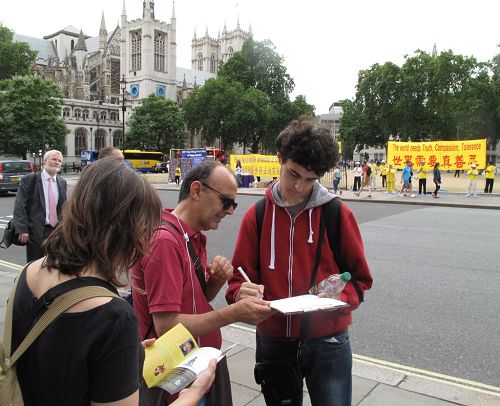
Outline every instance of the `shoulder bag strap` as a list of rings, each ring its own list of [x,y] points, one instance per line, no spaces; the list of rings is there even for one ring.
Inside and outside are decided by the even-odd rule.
[[[192,244],[188,238],[187,243],[187,247],[189,255],[193,263],[195,270],[196,275],[202,289],[203,293],[206,298],[207,295],[206,291],[207,289],[206,285],[205,272],[202,266],[202,261],[196,253]],[[184,238],[180,230],[172,223],[168,221],[163,221],[161,225],[166,225],[175,230]],[[164,228],[159,228],[168,231],[170,231]]]
[[[63,295],[52,303],[45,312],[35,324],[10,358],[10,367],[12,367],[15,363],[30,346],[51,323],[61,314],[74,305],[86,299],[97,297],[113,297],[120,298],[119,296],[103,287],[95,286],[87,286],[89,287],[78,288]]]

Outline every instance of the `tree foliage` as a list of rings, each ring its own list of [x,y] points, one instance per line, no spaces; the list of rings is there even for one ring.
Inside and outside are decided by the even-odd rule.
[[[13,42],[13,32],[9,29],[0,23],[0,80],[9,79],[17,75],[25,75],[30,72],[30,68],[36,56],[36,52],[31,50],[27,44],[21,43]]]
[[[498,101],[492,79],[492,64],[479,62],[473,57],[456,55],[451,51],[444,52],[434,57],[420,50],[405,58],[405,63],[400,67],[388,61],[382,65],[376,64],[368,69],[359,72],[355,99],[343,103],[344,113],[341,123],[341,138],[348,145],[384,145],[390,137],[404,141],[441,140],[452,140],[488,137],[498,139],[499,135],[497,121],[496,108]]]
[[[254,154],[262,148],[274,152],[274,141],[279,131],[293,119],[303,114],[314,115],[314,107],[308,104],[304,96],[299,96],[292,102],[288,96],[295,86],[283,63],[283,57],[277,53],[273,44],[268,40],[260,42],[250,39],[242,46],[242,51],[237,53],[219,68],[219,78],[207,81],[203,87],[193,91],[183,107],[188,127],[192,132],[201,132],[203,139],[207,144],[212,143],[217,139],[221,139],[225,149],[229,148],[235,143],[240,143],[244,148],[249,147]]]
[[[171,148],[183,146],[187,135],[184,129],[184,118],[176,103],[172,100],[154,95],[150,95],[142,104],[134,109],[129,122],[129,131],[126,135],[126,142],[128,147],[149,150],[155,150],[167,153]]]
[[[0,81],[0,153],[25,157],[28,151],[36,152],[40,149],[55,148],[62,150],[64,143],[64,136],[69,132],[61,118],[61,110],[62,96],[57,86],[51,81],[47,81],[37,77],[29,76],[25,77],[17,77],[13,79]]]

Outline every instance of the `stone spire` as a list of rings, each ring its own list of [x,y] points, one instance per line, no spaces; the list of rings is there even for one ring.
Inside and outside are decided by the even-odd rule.
[[[125,0],[123,0],[123,5],[121,19],[121,27],[123,28],[125,26],[127,19],[126,13]]]
[[[125,0],[123,0],[122,15],[125,15],[126,17],[126,7]]]
[[[205,37],[208,38],[209,38],[208,28],[208,24],[207,23],[206,28]]]
[[[432,53],[432,57],[435,57],[433,58],[437,57],[438,54],[437,51],[436,43],[434,43]]]
[[[171,18],[173,19],[177,18],[175,16],[175,0],[173,0],[172,5],[172,14]]]
[[[107,32],[105,23],[104,12],[102,12],[101,23],[99,33],[99,48],[100,50],[104,50],[106,45],[107,39]]]
[[[81,28],[78,41],[74,49],[74,51],[83,51],[87,52],[87,49],[86,45],[85,40],[82,29]]]

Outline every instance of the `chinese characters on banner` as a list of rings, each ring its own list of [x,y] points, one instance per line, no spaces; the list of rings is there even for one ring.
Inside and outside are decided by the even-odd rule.
[[[280,174],[280,165],[277,156],[275,155],[248,154],[244,155],[230,154],[230,162],[231,170],[235,171],[236,160],[240,160],[244,173],[246,173],[264,178],[277,178]]]
[[[388,142],[387,149],[387,163],[392,165],[396,168],[402,168],[406,165],[406,161],[410,160],[416,167],[420,167],[422,161],[425,161],[425,168],[432,169],[435,163],[439,163],[442,170],[469,169],[471,164],[475,163],[480,170],[486,167],[486,139],[480,139],[479,140],[453,141],[415,142]]]

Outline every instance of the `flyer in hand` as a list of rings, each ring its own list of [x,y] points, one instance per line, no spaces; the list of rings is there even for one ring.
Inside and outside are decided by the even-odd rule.
[[[156,340],[154,345],[145,349],[145,360],[143,370],[143,377],[148,387],[160,387],[171,394],[175,394],[190,385],[196,378],[201,373],[207,368],[210,360],[216,358],[218,362],[231,350],[234,345],[230,347],[223,352],[215,348],[209,347],[198,347],[196,341],[186,328],[182,324],[178,324]]]

